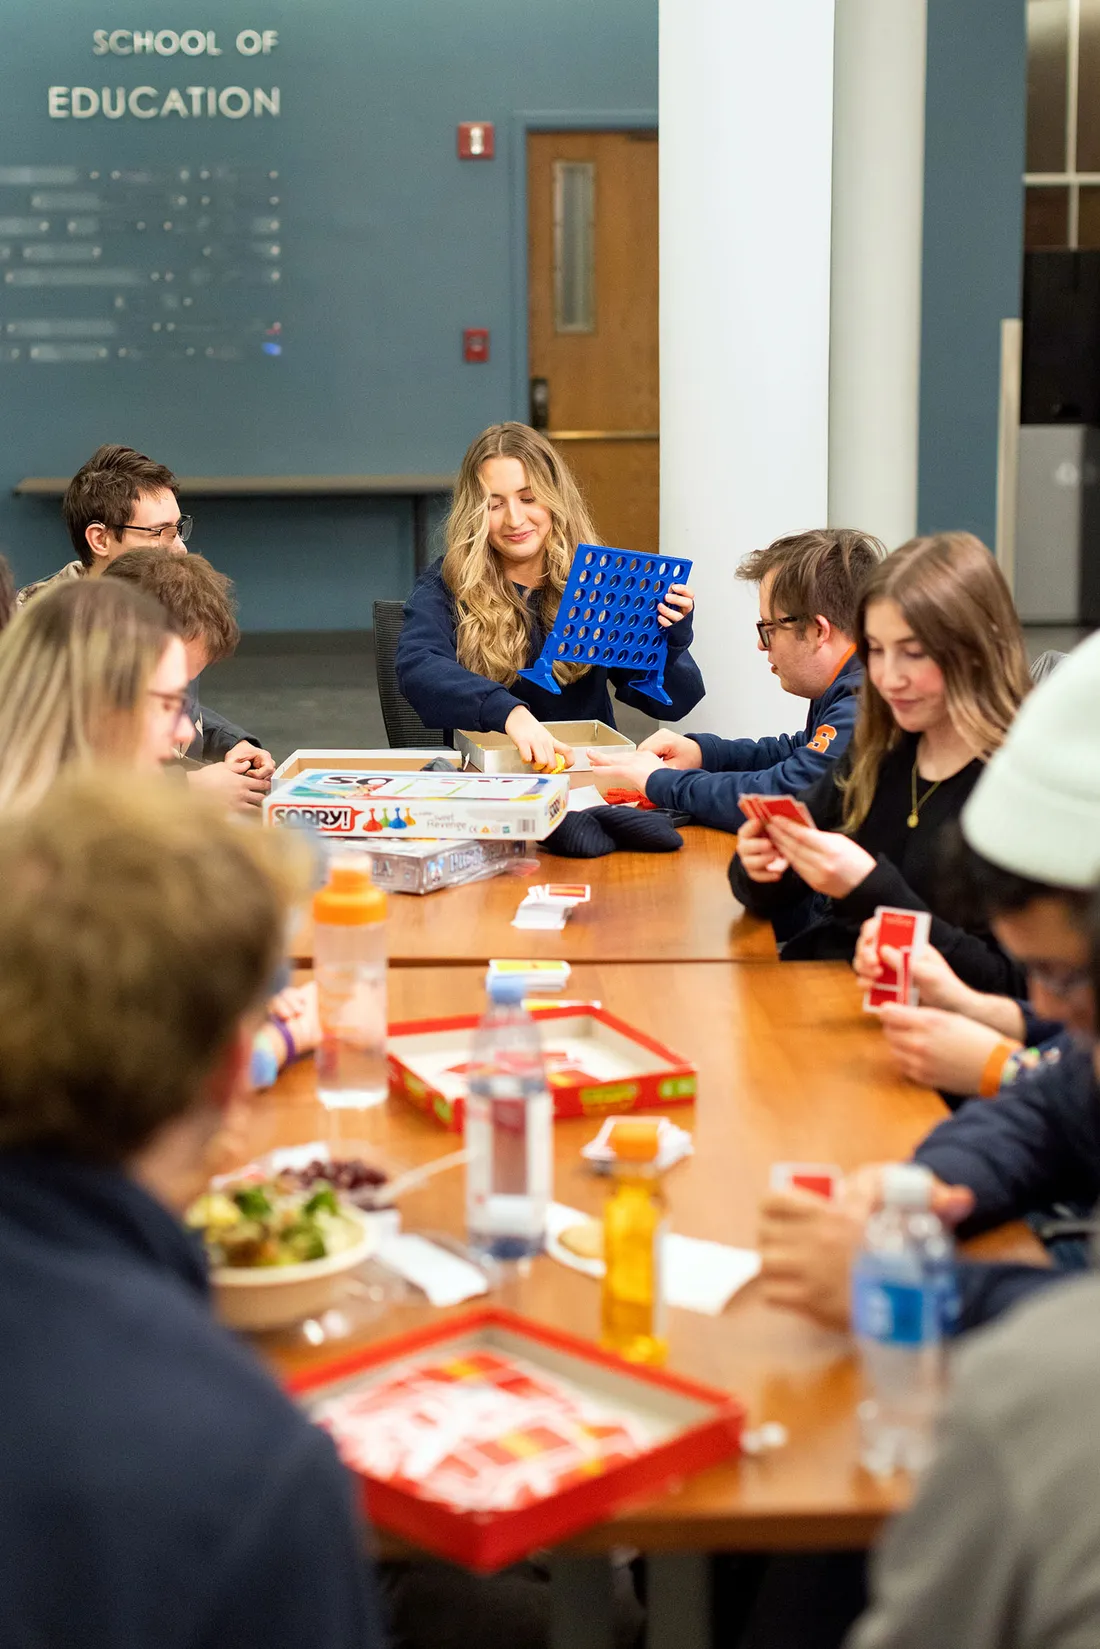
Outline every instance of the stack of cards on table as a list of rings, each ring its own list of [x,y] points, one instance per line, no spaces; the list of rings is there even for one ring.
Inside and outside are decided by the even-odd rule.
[[[931,917],[928,912],[879,906],[874,914],[878,920],[877,951],[883,971],[881,976],[865,993],[863,1006],[866,1011],[873,1011],[888,1003],[915,1006],[920,998],[911,978],[912,962],[929,939]],[[896,971],[882,956],[884,946],[900,952],[900,965]]]
[[[586,884],[539,884],[528,889],[511,924],[520,929],[560,930],[576,905],[588,902],[590,898],[590,886]]]
[[[745,816],[766,826],[772,820],[778,819],[814,827],[814,821],[806,805],[791,795],[766,795],[753,793],[744,795],[740,798],[739,804]]]
[[[772,1191],[781,1193],[797,1190],[807,1191],[831,1201],[835,1196],[842,1180],[841,1170],[833,1165],[792,1162],[779,1162],[772,1165],[770,1173],[770,1184]]]

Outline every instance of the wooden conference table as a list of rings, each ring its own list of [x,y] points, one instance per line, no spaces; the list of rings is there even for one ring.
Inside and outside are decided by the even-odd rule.
[[[572,860],[539,853],[539,870],[532,876],[501,875],[492,879],[422,897],[399,895],[389,899],[388,932],[390,965],[484,963],[491,957],[563,958],[571,962],[602,961],[645,962],[656,959],[679,962],[773,960],[777,954],[770,925],[746,915],[730,891],[727,873],[736,838],[725,832],[695,826],[684,828],[684,848],[673,854],[615,853],[593,860]],[[517,908],[532,881],[579,881],[591,885],[591,903],[577,908],[562,932],[532,932],[511,926]],[[298,966],[312,965],[312,930],[307,920],[291,940],[291,960]]]
[[[667,1178],[673,1228],[692,1235],[753,1247],[758,1204],[773,1160],[826,1161],[848,1169],[866,1161],[903,1156],[946,1113],[938,1096],[899,1080],[876,1023],[862,1013],[855,977],[843,964],[624,963],[610,960],[575,967],[567,994],[596,999],[694,1061],[699,1071],[698,1103],[669,1113],[694,1132],[695,1155]],[[751,1422],[779,1421],[789,1430],[788,1445],[769,1455],[718,1467],[578,1538],[558,1555],[558,1645],[600,1646],[610,1548],[633,1545],[650,1555],[649,1643],[702,1649],[708,1639],[704,1555],[719,1550],[806,1550],[864,1546],[904,1493],[904,1485],[876,1483],[857,1467],[857,1377],[848,1339],[763,1304],[758,1284],[750,1284],[718,1318],[670,1311],[670,1368],[729,1389],[746,1401]],[[509,1285],[506,1303],[543,1321],[595,1336],[599,1285],[542,1257]],[[481,968],[454,966],[394,970],[389,978],[391,1019],[479,1010],[484,997]],[[255,1118],[253,1149],[323,1137],[325,1119],[316,1102],[311,1061],[287,1069]],[[397,1168],[412,1166],[455,1149],[456,1137],[397,1101],[366,1114],[363,1132]],[[602,1206],[607,1184],[584,1173],[578,1151],[596,1125],[587,1119],[557,1124],[555,1197],[595,1215]],[[405,1228],[462,1233],[463,1185],[461,1171],[441,1175],[401,1204]],[[1025,1229],[1013,1226],[976,1245],[999,1256],[1041,1261],[1039,1248]],[[400,1331],[434,1316],[423,1304],[395,1307],[370,1328],[369,1338]],[[326,1354],[272,1347],[269,1354],[285,1369]]]

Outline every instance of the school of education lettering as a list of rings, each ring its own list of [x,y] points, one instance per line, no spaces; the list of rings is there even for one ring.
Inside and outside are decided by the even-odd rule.
[[[102,118],[117,120],[126,116],[145,120],[172,117],[183,119],[278,117],[281,112],[280,87],[207,86],[193,85],[162,90],[151,85],[102,87],[53,85],[47,89],[48,116],[53,120]],[[219,58],[224,55],[215,30],[185,29],[181,30],[95,29],[92,35],[92,52],[95,57],[176,56]],[[279,45],[278,30],[245,28],[238,32],[233,43],[239,56],[250,57],[270,55]]]

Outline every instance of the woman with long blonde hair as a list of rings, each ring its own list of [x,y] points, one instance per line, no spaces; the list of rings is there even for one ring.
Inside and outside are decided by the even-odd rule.
[[[152,768],[172,760],[195,734],[186,714],[188,675],[184,644],[160,604],[119,580],[89,579],[65,582],[44,593],[17,614],[0,638],[0,811],[34,806],[64,769],[107,761],[126,768]]]
[[[1009,590],[989,550],[970,533],[946,533],[910,540],[873,570],[862,588],[855,638],[865,671],[859,718],[849,751],[803,797],[814,826],[785,821],[743,825],[730,874],[732,890],[751,912],[772,919],[786,959],[852,959],[861,928],[880,905],[931,912],[931,942],[965,983],[978,990],[1022,995],[1022,977],[989,934],[955,926],[939,873],[942,834],[953,827],[987,760],[1000,745],[1030,684],[1022,632]]]
[[[544,721],[600,719],[614,726],[607,681],[614,682],[618,698],[653,714],[659,707],[627,684],[637,671],[556,662],[552,672],[562,691],[556,696],[517,675],[535,661],[558,610],[574,554],[579,543],[599,543],[578,486],[564,461],[544,436],[521,423],[491,425],[468,449],[460,469],[446,532],[447,553],[421,576],[407,604],[396,660],[398,686],[428,726],[506,732],[527,762],[550,767],[559,753],[571,764],[572,750],[555,742],[540,724]],[[661,713],[674,720],[686,714],[704,694],[702,678],[690,655],[692,594],[686,586],[672,585],[658,607],[658,620],[668,631],[668,660],[663,683],[673,703]]]

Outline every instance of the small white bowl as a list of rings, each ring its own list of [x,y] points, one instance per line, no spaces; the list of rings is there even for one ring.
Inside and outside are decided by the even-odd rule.
[[[376,1246],[376,1236],[368,1215],[342,1202],[339,1213],[362,1229],[361,1239],[337,1254],[289,1266],[255,1267],[216,1267],[210,1272],[218,1319],[233,1329],[256,1332],[287,1328],[330,1308],[346,1275],[369,1259]]]

